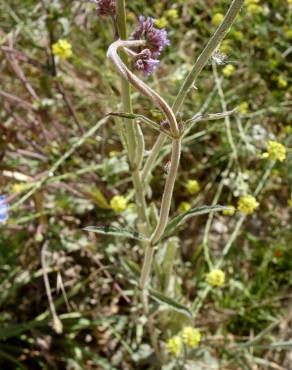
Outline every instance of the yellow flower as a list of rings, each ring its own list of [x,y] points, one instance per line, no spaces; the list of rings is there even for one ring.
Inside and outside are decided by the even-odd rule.
[[[28,189],[32,186],[32,184],[21,182],[23,183],[16,183],[12,185],[11,191],[14,193],[19,193],[24,191]]]
[[[261,156],[264,158],[269,158],[272,160],[278,160],[281,162],[285,160],[286,158],[286,149],[284,145],[276,141],[269,141],[268,144],[268,151]]]
[[[179,336],[175,336],[168,339],[166,347],[167,347],[167,351],[172,354],[176,356],[179,356],[180,352],[181,354],[182,346],[182,341],[180,337]]]
[[[219,26],[223,20],[224,19],[224,15],[221,13],[217,13],[212,17],[212,21],[211,21],[214,26]]]
[[[186,190],[191,194],[193,195],[199,192],[200,190],[200,186],[197,180],[188,180],[185,186]]]
[[[241,196],[238,201],[238,209],[243,213],[248,214],[252,214],[259,205],[259,204],[256,199],[256,198],[251,195],[247,195],[245,196]]]
[[[231,206],[233,205],[229,205],[227,206],[231,208],[232,209],[224,210],[223,213],[225,215],[231,216],[235,214],[235,207]]]
[[[113,197],[110,202],[110,205],[113,211],[117,213],[123,212],[126,209],[127,205],[127,201],[125,197],[123,196],[117,195]]]
[[[198,329],[194,328],[190,326],[188,326],[183,329],[182,334],[183,341],[186,346],[193,348],[197,346],[201,340],[201,334]]]
[[[236,40],[242,41],[244,38],[244,34],[240,31],[235,31],[234,30],[233,35]]]
[[[179,212],[188,212],[186,211],[190,210],[191,206],[190,203],[184,201],[180,203],[178,207]]]
[[[259,5],[255,4],[249,4],[251,5],[247,5],[247,11],[252,14],[259,14],[263,12],[263,7]]]
[[[223,72],[224,76],[229,77],[234,73],[235,69],[235,67],[233,65],[229,64],[228,65],[227,64],[225,68],[224,66]]]
[[[168,18],[172,20],[174,20],[178,18],[178,10],[176,9],[171,9],[167,11],[166,14],[167,18]]]
[[[240,113],[244,115],[245,114],[247,114],[249,106],[250,105],[246,102],[243,102],[239,104],[239,108],[238,109]]]
[[[292,27],[291,30],[288,26],[284,26],[283,29],[283,30],[286,35],[288,39],[292,39]]]
[[[116,157],[120,154],[118,153],[120,152],[113,150],[109,152],[109,157],[112,158]]]
[[[220,52],[224,53],[222,54],[227,54],[231,52],[232,48],[231,44],[230,46],[231,40],[227,39],[225,40],[223,40],[220,46]]]
[[[289,199],[287,203],[289,207],[291,207],[292,209],[292,198],[290,199]]]
[[[59,57],[63,59],[65,59],[69,58],[72,54],[72,47],[70,43],[66,40],[64,39],[60,39],[60,40],[52,45],[52,51],[54,55]]]
[[[166,18],[165,17],[161,17],[161,18],[156,19],[154,23],[155,23],[155,27],[156,26],[159,28],[165,28],[167,26],[168,22]]]
[[[283,89],[287,87],[288,85],[288,84],[287,80],[282,77],[283,76],[278,76],[277,81],[277,85],[279,88],[283,88]]]
[[[225,281],[225,274],[222,270],[218,269],[213,269],[213,270],[209,272],[206,276],[206,282],[210,285],[218,287],[222,287],[224,285]]]

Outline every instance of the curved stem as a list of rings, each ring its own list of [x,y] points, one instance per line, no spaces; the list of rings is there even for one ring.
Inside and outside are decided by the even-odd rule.
[[[176,118],[171,108],[163,98],[138,78],[135,74],[131,72],[123,62],[119,56],[117,52],[119,48],[131,48],[141,46],[145,46],[145,41],[141,40],[126,41],[122,40],[118,40],[110,45],[107,55],[111,60],[114,64],[121,75],[128,81],[138,90],[144,95],[148,97],[164,114],[166,118],[169,123],[171,132],[174,137],[179,137],[180,134],[177,123]]]

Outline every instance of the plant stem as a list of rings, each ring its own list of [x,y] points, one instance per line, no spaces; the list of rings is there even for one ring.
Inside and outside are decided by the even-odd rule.
[[[227,112],[227,106],[222,88],[221,80],[220,79],[217,72],[217,67],[215,61],[212,62],[213,72],[217,89],[220,99],[223,113]],[[232,134],[231,128],[231,124],[229,116],[227,115],[224,120],[225,122],[227,139],[231,148],[232,149],[234,158],[238,161],[238,156],[236,147]]]
[[[196,61],[191,71],[187,77],[184,81],[178,94],[175,100],[173,107],[174,112],[177,113],[180,109],[189,90],[195,82],[198,76],[207,63],[209,59],[222,41],[228,32],[244,2],[244,0],[233,0],[221,24],[217,29],[213,35],[209,40],[206,46]]]
[[[150,275],[152,265],[154,254],[154,247],[149,243],[148,243],[145,250],[143,264],[141,272],[140,282],[139,284],[142,291],[144,290],[147,284],[147,281]]]
[[[158,242],[161,236],[162,236],[167,224],[168,218],[171,202],[173,191],[180,159],[181,149],[181,139],[172,139],[172,146],[171,163],[169,171],[167,177],[163,194],[161,207],[159,219],[156,229],[153,234],[151,238],[151,244],[154,245]]]
[[[213,35],[196,61],[191,71],[184,81],[174,102],[173,106],[173,110],[175,114],[179,111],[183,103],[190,88],[192,87],[201,71],[207,64],[209,59],[222,41],[226,35],[229,29],[233,23],[245,0],[233,0],[229,8],[221,25],[217,29]],[[143,170],[143,177],[144,179],[148,177],[149,172],[145,170],[150,171],[153,167],[160,150],[164,143],[166,138],[164,134],[161,133],[157,139],[156,143],[154,144],[155,152],[153,155],[149,156],[147,163],[146,161],[147,166]]]
[[[157,140],[154,145],[151,151],[149,156],[146,161],[144,167],[142,171],[142,181],[144,182],[146,181],[148,176],[151,172],[155,164],[155,162],[164,143],[166,138],[166,135],[160,133]]]
[[[229,252],[234,242],[238,236],[241,229],[241,227],[247,216],[244,214],[242,214],[237,221],[230,237],[223,249],[221,256],[215,267],[217,268],[221,268],[224,262],[224,258]],[[195,318],[212,288],[211,286],[207,286],[201,290],[192,305],[193,318]],[[262,190],[275,164],[275,161],[271,161],[265,171],[262,177],[260,182],[257,187],[253,193],[254,196],[257,196]]]
[[[147,224],[145,228],[149,230],[149,223],[146,210],[147,209],[144,192],[141,180],[139,164],[137,164],[137,149],[139,149],[137,145],[137,128],[134,120],[126,120],[125,124],[128,155],[130,166],[132,170],[132,180],[135,191],[139,222]],[[116,4],[118,28],[120,39],[127,40],[126,23],[125,0],[117,0]],[[123,107],[124,112],[129,113],[133,113],[131,99],[131,91],[130,84],[126,78],[122,74],[121,85],[121,91]],[[121,54],[121,59],[123,64],[127,66],[128,60],[127,55],[122,49]]]

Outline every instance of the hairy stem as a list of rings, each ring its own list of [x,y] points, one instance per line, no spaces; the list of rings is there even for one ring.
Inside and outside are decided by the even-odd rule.
[[[138,217],[140,222],[146,224],[146,229],[150,228],[146,210],[146,204],[145,197],[140,175],[140,168],[141,160],[139,164],[137,162],[138,138],[137,128],[134,120],[126,120],[125,124],[128,155],[130,166],[133,172],[132,177],[133,184],[135,191],[137,203]],[[127,38],[126,23],[125,0],[117,0],[116,4],[117,16],[118,30],[120,38],[125,40]],[[131,91],[130,84],[127,78],[122,73],[121,88],[122,101],[124,112],[129,113],[133,113],[131,99]],[[122,65],[127,66],[128,60],[127,54],[122,49],[120,58]]]
[[[154,245],[158,242],[161,236],[162,236],[167,224],[168,218],[171,202],[173,191],[180,159],[181,149],[181,139],[172,139],[172,146],[171,163],[169,171],[167,177],[163,194],[161,208],[160,212],[159,221],[155,230],[151,238],[151,244]]]
[[[179,111],[183,103],[190,88],[192,87],[201,71],[207,64],[209,59],[220,44],[226,35],[229,29],[233,23],[245,0],[233,0],[227,12],[223,21],[212,36],[202,52],[196,61],[191,71],[184,81],[174,102],[173,106],[173,110],[175,114]],[[153,167],[156,161],[156,159],[164,143],[166,138],[164,134],[160,133],[159,137],[154,145],[155,151],[148,159],[147,163],[147,167],[148,168],[144,167],[143,172],[143,178],[146,179],[149,173]]]
[[[244,2],[244,0],[233,0],[221,24],[217,29],[213,35],[209,40],[206,46],[196,61],[191,71],[183,83],[179,92],[174,102],[173,109],[175,113],[179,111],[189,90],[195,82],[198,76],[207,63],[209,59],[225,37],[234,21]]]
[[[109,49],[107,54],[116,67],[119,73],[140,92],[151,100],[152,103],[157,106],[158,109],[161,110],[168,122],[169,123],[171,132],[174,137],[179,137],[180,133],[179,131],[177,122],[173,111],[164,99],[147,85],[142,81],[133,73],[129,70],[117,53],[118,49],[123,48],[131,48],[139,46],[145,46],[145,41],[141,40],[126,41],[122,40],[118,40],[110,45]]]

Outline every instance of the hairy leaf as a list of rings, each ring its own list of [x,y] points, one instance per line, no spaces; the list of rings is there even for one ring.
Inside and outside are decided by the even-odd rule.
[[[206,214],[212,212],[228,210],[234,209],[226,206],[218,205],[214,205],[212,206],[205,206],[197,208],[190,209],[190,210],[183,213],[175,217],[169,222],[163,235],[164,236],[170,232],[171,231],[172,231],[181,224],[188,219],[192,217],[197,216],[204,214]]]
[[[115,236],[119,236],[138,240],[148,240],[145,235],[142,234],[136,231],[134,231],[126,229],[122,229],[114,227],[108,226],[110,227],[104,226],[89,226],[82,229],[84,230],[97,233],[99,234]]]

